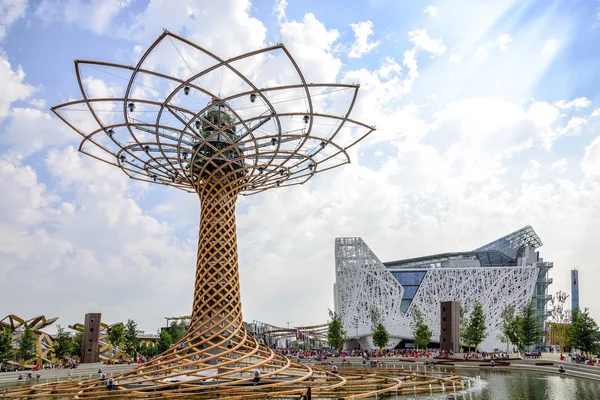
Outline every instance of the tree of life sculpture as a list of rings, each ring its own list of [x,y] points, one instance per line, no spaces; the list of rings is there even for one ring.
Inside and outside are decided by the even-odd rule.
[[[374,130],[371,126],[348,119],[357,97],[358,85],[307,83],[299,67],[285,47],[280,44],[237,56],[226,60],[166,30],[146,51],[135,66],[93,61],[75,61],[77,79],[83,98],[53,107],[53,112],[83,137],[78,151],[119,168],[131,178],[197,193],[201,204],[201,212],[192,314],[189,330],[179,342],[162,354],[129,372],[114,377],[114,390],[107,390],[106,383],[97,379],[34,386],[33,390],[14,391],[11,395],[33,397],[66,396],[92,397],[155,396],[209,398],[250,398],[299,395],[309,387],[324,397],[397,390],[402,381],[386,376],[361,381],[361,373],[348,373],[348,377],[296,363],[261,345],[246,330],[242,321],[235,215],[236,201],[239,195],[250,195],[274,188],[302,184],[316,174],[350,162],[347,150]],[[85,70],[100,71],[117,78],[130,73],[123,96],[119,96],[118,84],[101,85],[97,77],[85,75]]]

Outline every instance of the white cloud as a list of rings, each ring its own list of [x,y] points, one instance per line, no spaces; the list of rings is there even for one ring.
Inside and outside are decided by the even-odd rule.
[[[302,21],[290,21],[286,22],[281,25],[281,35],[282,39],[299,64],[306,75],[309,82],[331,82],[335,81],[342,66],[342,61],[334,56],[335,45],[340,35],[338,31],[334,29],[328,30],[323,23],[318,20],[313,13],[309,13],[304,16]]]
[[[461,58],[456,54],[453,54],[449,56],[449,61],[454,64],[459,64],[461,62]]]
[[[561,158],[563,159],[558,160],[551,164],[551,170],[559,173],[563,173],[566,172],[566,168],[568,164],[568,160],[565,158]]]
[[[577,110],[591,106],[592,102],[588,99],[584,97],[580,97],[570,101],[562,100],[555,102],[554,105],[559,108],[568,110],[571,109],[575,109]]]
[[[583,129],[584,125],[588,122],[585,118],[579,117],[573,117],[567,122],[566,126],[559,130],[560,134],[567,136],[572,136],[579,135]]]
[[[439,8],[435,6],[431,5],[427,5],[423,10],[424,13],[429,15],[434,18],[439,18]]]
[[[556,40],[557,39],[549,39],[547,40],[546,40],[542,49],[542,54],[550,57],[554,56],[554,55],[558,49],[558,44]]]
[[[381,67],[377,71],[380,77],[387,78],[396,74],[400,74],[402,68],[395,61],[392,57],[384,57]]]
[[[351,24],[355,36],[355,40],[350,49],[348,56],[350,58],[359,58],[368,53],[376,47],[382,43],[379,40],[374,42],[369,40],[369,37],[373,35],[373,23],[370,21],[363,21],[356,24]]]
[[[600,116],[600,108],[595,110],[594,110],[590,116],[593,117],[595,117]]]
[[[0,93],[3,93],[0,97],[0,121],[8,115],[10,106],[14,101],[21,100],[25,100],[35,92],[34,88],[24,82],[25,78],[25,73],[20,65],[14,72],[7,58],[0,54]]]
[[[415,29],[408,33],[410,39],[414,44],[416,48],[421,49],[434,55],[440,55],[446,52],[447,48],[446,46],[442,44],[442,38],[437,39],[433,39],[430,37],[425,29]]]
[[[11,112],[8,124],[0,135],[4,143],[12,145],[9,151],[10,155],[20,159],[35,153],[48,146],[54,146],[70,142],[75,138],[72,131],[62,122],[46,113],[37,109],[29,108],[13,108]]]
[[[553,291],[569,287],[564,268],[592,265],[600,220],[596,204],[600,203],[598,140],[589,145],[583,160],[561,159],[563,147],[552,149],[552,156],[560,159],[547,168],[540,155],[560,137],[570,146],[576,145],[572,133],[585,139],[589,125],[577,113],[590,100],[528,100],[551,59],[541,56],[522,65],[523,54],[539,52],[539,35],[515,35],[509,51],[501,54],[496,33],[481,38],[510,7],[502,2],[458,23],[459,42],[443,29],[439,35],[452,45],[451,63],[460,62],[459,54],[467,61],[481,43],[488,43],[489,65],[466,74],[443,58],[417,65],[417,55],[422,50],[438,56],[446,51],[441,39],[430,39],[426,31],[412,31],[414,47],[380,55],[381,63],[354,70],[342,69],[340,34],[309,13],[296,21],[281,20],[280,37],[300,65],[309,82],[337,81],[362,83],[352,117],[379,126],[377,131],[352,151],[352,164],[316,177],[306,185],[239,199],[237,211],[241,282],[245,317],[282,325],[291,314],[298,324],[321,323],[332,305],[333,237],[353,235],[362,236],[383,261],[474,247],[530,223],[543,239],[542,257],[555,262]],[[10,270],[10,286],[0,277],[0,291],[8,297],[20,294],[33,273],[38,279],[25,289],[45,302],[18,302],[10,313],[59,315],[66,325],[79,320],[90,309],[101,309],[107,322],[135,318],[143,328],[155,328],[165,315],[189,313],[195,262],[198,208],[196,197],[130,181],[122,173],[77,153],[73,148],[47,142],[60,132],[44,112],[21,105],[11,110],[12,99],[6,103],[2,140],[23,154],[33,149],[44,164],[0,156],[0,179],[12,188],[0,201],[0,275]],[[266,45],[266,26],[250,12],[250,1],[234,0],[202,4],[183,0],[179,2],[150,2],[141,14],[131,7],[131,26],[118,27],[114,17],[99,30],[130,38],[121,48],[133,48],[136,58],[164,26],[226,57]],[[85,82],[94,93],[119,93],[122,89],[88,77]],[[265,64],[264,75],[275,82],[281,80],[278,59]],[[567,165],[581,163],[584,179],[560,175]],[[594,269],[588,269],[590,288],[599,277]],[[60,287],[71,287],[69,297],[55,296]],[[151,309],[146,308],[149,297],[162,299]],[[305,297],[306,287],[296,282],[310,282],[312,296]],[[29,100],[31,94],[13,95],[9,98]],[[32,91],[22,76],[17,82]],[[131,290],[131,280],[137,282],[139,290]],[[42,124],[49,130],[33,131]],[[275,19],[268,9],[265,18]],[[449,70],[457,76],[448,80]],[[487,91],[496,84],[498,91]]]
[[[273,9],[274,14],[277,16],[278,21],[280,24],[283,22],[287,21],[286,13],[286,9],[289,3],[285,0],[276,0]]]
[[[29,103],[29,104],[38,109],[45,109],[47,108],[47,104],[45,99],[32,99],[28,101]]]
[[[82,28],[88,29],[97,34],[112,33],[108,30],[114,18],[131,4],[131,0],[99,0],[88,2],[60,1],[50,0],[42,0],[39,4],[35,12],[38,17],[47,23],[58,21],[72,23],[76,24]]]
[[[512,42],[512,37],[508,34],[503,34],[498,37],[496,43],[502,52],[503,51],[504,51],[508,48],[508,44]]]
[[[539,178],[540,174],[540,168],[541,164],[536,160],[530,160],[529,165],[530,163],[529,168],[528,168],[523,172],[521,176],[521,180],[526,183],[530,183],[537,180]]]
[[[13,23],[20,18],[24,16],[27,5],[27,0],[1,0],[0,3],[0,41],[5,37],[8,30]]]
[[[596,137],[589,145],[585,147],[585,154],[583,159],[581,163],[581,169],[587,176],[596,178],[600,178],[600,137]]]
[[[266,27],[259,19],[249,16],[252,5],[249,0],[223,0],[215,2],[199,2],[195,0],[182,0],[177,2],[177,6],[167,1],[151,1],[141,13],[135,15],[134,21],[130,24],[115,30],[118,35],[129,40],[134,38],[143,43],[154,40],[159,32],[164,28],[177,33],[184,33],[185,37],[193,42],[198,43],[222,57],[228,57],[263,47],[266,35]]]

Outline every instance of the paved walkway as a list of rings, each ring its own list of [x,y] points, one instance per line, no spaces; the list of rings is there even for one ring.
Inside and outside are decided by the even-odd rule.
[[[45,383],[50,381],[67,380],[70,374],[71,379],[77,379],[89,377],[100,377],[98,370],[101,368],[104,373],[109,377],[113,374],[117,374],[122,372],[126,372],[137,366],[137,364],[106,365],[99,363],[91,363],[89,364],[80,364],[77,368],[72,370],[68,369],[47,369],[38,371],[41,375],[39,383]],[[27,370],[26,371],[10,372],[4,372],[0,373],[0,387],[13,386],[18,383],[24,385],[28,385],[33,383],[37,383],[35,378],[36,372]],[[32,373],[34,379],[30,380],[26,378],[28,372]],[[18,379],[19,374],[23,374],[24,379],[20,382]]]

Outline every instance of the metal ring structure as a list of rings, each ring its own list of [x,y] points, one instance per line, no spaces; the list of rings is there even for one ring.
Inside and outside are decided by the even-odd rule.
[[[52,107],[52,112],[83,137],[79,148],[80,152],[119,168],[131,178],[197,193],[200,199],[201,213],[192,315],[187,334],[170,349],[129,372],[114,377],[115,387],[110,391],[100,379],[51,383],[13,390],[7,397],[68,397],[89,398],[153,397],[206,399],[218,397],[236,399],[275,397],[300,397],[309,387],[315,397],[360,398],[410,387],[454,379],[450,375],[436,378],[401,371],[348,370],[338,374],[293,361],[262,345],[246,332],[242,317],[238,265],[235,207],[238,195],[252,195],[269,189],[302,184],[316,174],[349,163],[348,150],[372,132],[375,128],[348,118],[357,99],[358,86],[350,84],[308,84],[299,66],[285,47],[279,44],[225,60],[179,36],[165,30],[142,56],[136,66],[94,61],[75,61],[77,79],[83,98]],[[124,96],[117,96],[118,90],[110,86],[102,88],[93,76],[86,77],[83,70],[88,67],[122,79],[123,72],[129,74]],[[277,73],[288,67],[280,79],[262,71],[267,63],[274,63]],[[165,56],[165,47],[174,49],[183,62],[173,66],[172,59]],[[340,92],[350,94],[344,109],[337,106]]]

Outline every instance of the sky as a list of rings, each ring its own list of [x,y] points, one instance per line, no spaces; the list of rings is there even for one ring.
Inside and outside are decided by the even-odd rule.
[[[170,1],[110,0],[0,0],[0,184],[4,192],[0,198],[0,319],[6,315],[59,317],[59,325],[81,323],[86,312],[102,312],[105,323],[135,319],[140,329],[153,333],[168,317],[190,314],[200,208],[196,195],[128,179],[121,171],[76,152],[80,137],[49,112],[51,106],[80,97],[72,60],[89,59],[136,65],[140,55],[166,28],[225,58],[282,42],[290,51],[311,82],[359,83],[361,87],[352,118],[377,126],[377,130],[351,151],[352,164],[316,176],[304,185],[273,190],[239,199],[237,210],[239,265],[244,320],[301,326],[326,322],[328,308],[333,308],[334,238],[344,236],[361,236],[383,262],[450,251],[471,250],[529,224],[544,242],[539,255],[554,264],[550,292],[569,291],[570,269],[579,269],[581,305],[600,321],[600,307],[592,300],[600,275],[595,251],[600,239],[600,68],[600,3],[593,1],[372,0],[367,2],[270,0]],[[119,91],[98,73],[94,82],[99,93]]]

